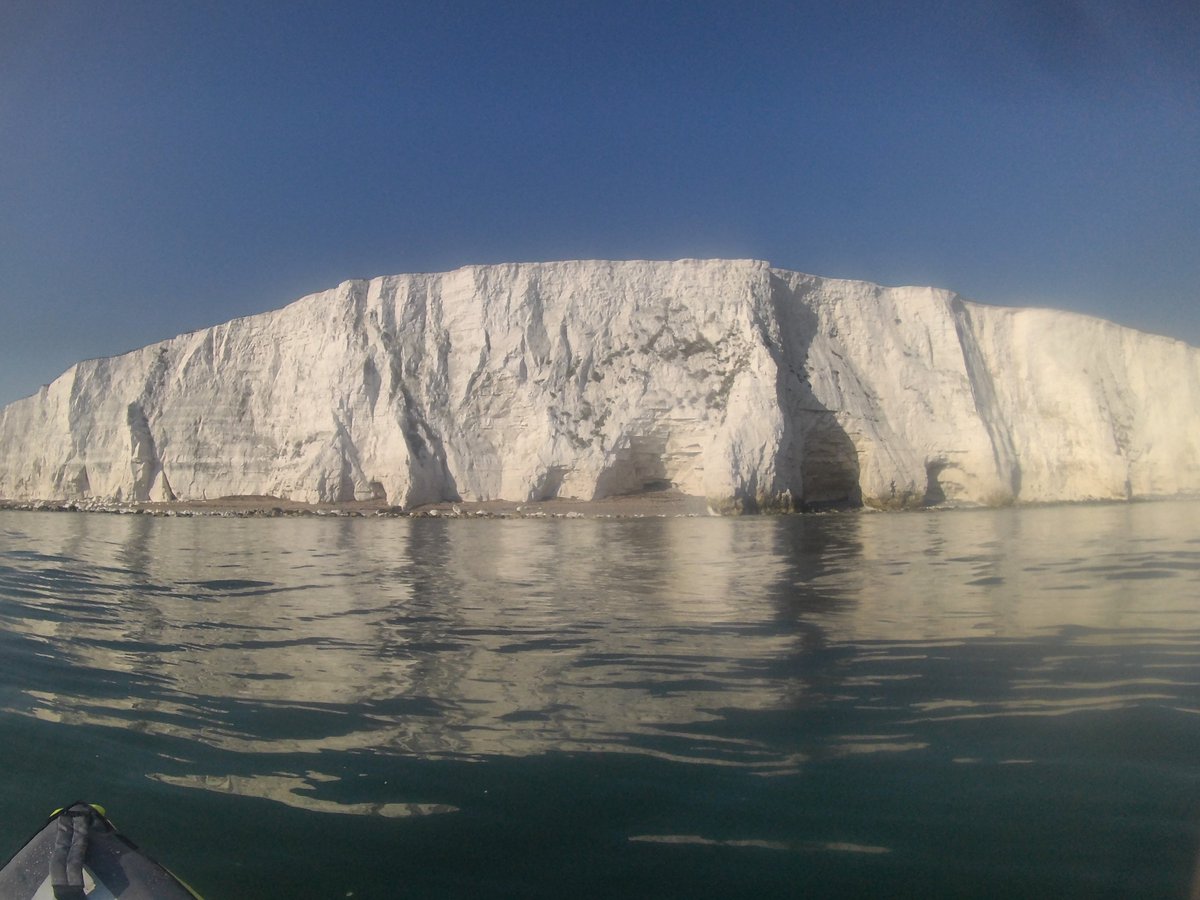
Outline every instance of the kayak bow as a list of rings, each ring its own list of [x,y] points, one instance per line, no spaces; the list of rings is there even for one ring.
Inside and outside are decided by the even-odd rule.
[[[0,871],[0,896],[8,900],[151,900],[201,900],[197,894],[165,868],[140,851],[134,843],[117,831],[101,806],[79,802],[55,812],[43,828],[34,835]]]

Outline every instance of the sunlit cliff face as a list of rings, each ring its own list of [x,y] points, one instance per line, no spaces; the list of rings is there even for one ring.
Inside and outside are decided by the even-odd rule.
[[[671,485],[722,512],[865,504],[884,508],[1147,497],[1200,491],[1200,349],[1074,314],[981,306],[933,288],[891,287],[791,273],[750,259],[670,262],[573,262],[472,267],[438,275],[402,275],[347,283],[272,312],[226,323],[116,357],[81,362],[38,394],[0,410],[0,497],[141,501],[267,495],[314,503],[370,499],[407,506],[441,500],[597,499]]]

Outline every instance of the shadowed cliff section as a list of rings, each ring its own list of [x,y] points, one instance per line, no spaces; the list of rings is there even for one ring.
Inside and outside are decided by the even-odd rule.
[[[171,501],[176,499],[163,468],[145,412],[138,403],[130,403],[127,412],[127,419],[130,435],[133,488],[132,499],[138,501],[162,500]]]
[[[771,307],[778,325],[779,341],[766,341],[777,366],[777,401],[783,414],[783,432],[776,461],[777,496],[790,499],[792,506],[799,509],[835,508],[862,505],[858,450],[838,418],[837,411],[826,407],[815,396],[808,373],[809,351],[819,328],[818,318],[804,296],[806,287],[796,289],[772,272],[770,276]]]
[[[1021,490],[1021,466],[1008,425],[1000,412],[996,386],[975,333],[970,310],[961,298],[955,298],[950,304],[976,408],[990,438],[997,472],[1011,492],[1007,497],[998,497],[995,503],[1012,502],[1019,498]],[[946,499],[940,483],[940,476],[949,463],[943,460],[928,463],[929,481],[926,498],[927,504],[939,503]]]

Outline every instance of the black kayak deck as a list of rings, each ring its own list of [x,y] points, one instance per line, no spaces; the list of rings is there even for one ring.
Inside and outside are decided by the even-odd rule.
[[[45,826],[28,841],[0,871],[0,896],[6,900],[168,900],[199,900],[198,896],[166,869],[140,851],[134,843],[118,832],[101,808],[85,803],[76,803],[53,814]]]

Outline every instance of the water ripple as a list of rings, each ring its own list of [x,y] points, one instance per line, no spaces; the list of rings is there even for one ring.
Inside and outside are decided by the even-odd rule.
[[[1054,863],[1030,837],[1110,828],[1108,850],[1075,858],[1102,871],[1128,859],[1116,837],[1126,828],[1145,846],[1180,847],[1185,814],[1146,808],[1197,787],[1192,749],[1200,739],[1200,555],[1194,548],[1200,503],[1086,509],[1038,509],[935,515],[570,523],[298,520],[226,521],[0,514],[0,709],[9,735],[55,735],[54,749],[79,748],[72,765],[87,773],[90,746],[110,747],[158,791],[241,799],[320,816],[480,821],[504,834],[564,796],[555,828],[580,828],[576,808],[593,782],[629,802],[604,839],[637,852],[847,857],[912,873],[991,842],[1037,867]],[[1028,825],[1015,837],[996,824],[1006,808]],[[966,868],[994,876],[1003,862]],[[1178,852],[1162,871],[1180,871]]]

